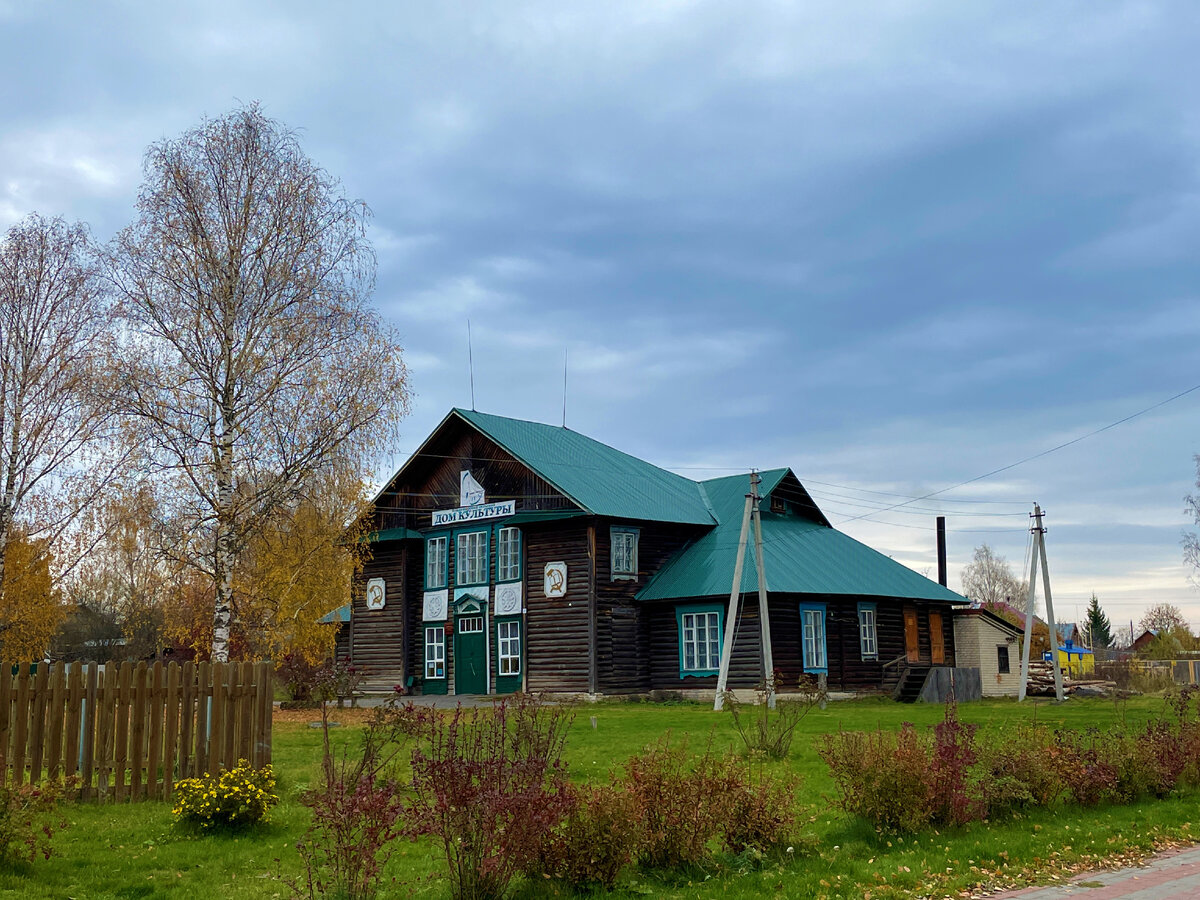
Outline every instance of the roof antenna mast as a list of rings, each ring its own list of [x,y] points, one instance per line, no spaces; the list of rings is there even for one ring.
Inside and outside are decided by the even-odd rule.
[[[567,391],[567,357],[568,349],[564,346],[564,363],[563,386],[563,401],[562,424],[563,428],[566,428]]]
[[[470,381],[471,408],[473,412],[476,411],[475,405],[474,386],[473,359],[473,352],[470,321],[468,317],[467,321],[468,339],[469,367]]]

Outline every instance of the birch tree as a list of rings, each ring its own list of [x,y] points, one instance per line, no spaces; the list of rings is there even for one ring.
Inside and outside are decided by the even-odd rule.
[[[110,341],[105,296],[85,226],[32,215],[10,229],[0,244],[0,590],[10,590],[15,582],[5,577],[10,549],[18,534],[26,552],[50,553],[110,471],[112,445],[105,442],[109,411],[98,399],[99,378]],[[0,626],[0,643],[22,610],[7,602]],[[32,558],[23,560],[25,570],[38,567]]]
[[[367,303],[374,285],[375,256],[366,237],[367,207],[346,197],[340,183],[306,157],[295,133],[251,106],[203,123],[179,137],[152,145],[146,154],[136,222],[116,237],[109,255],[123,324],[121,378],[115,395],[139,430],[141,445],[173,487],[167,518],[179,528],[173,551],[206,574],[213,586],[212,659],[228,660],[231,622],[239,607],[234,578],[240,555],[280,510],[299,503],[319,475],[342,463],[365,474],[382,452],[392,449],[409,400],[406,373],[396,336]]]

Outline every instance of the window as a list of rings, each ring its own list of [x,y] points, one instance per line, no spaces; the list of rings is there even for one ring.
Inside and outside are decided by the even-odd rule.
[[[719,669],[722,637],[721,628],[722,613],[719,607],[683,608],[677,610],[677,621],[679,632],[681,677],[688,675],[699,676],[716,674]]]
[[[520,623],[516,621],[502,622],[497,623],[498,647],[498,675],[503,676],[520,675]]]
[[[825,623],[825,608],[823,604],[801,605],[803,663],[805,672],[825,672],[827,668]]]
[[[458,634],[474,634],[483,632],[483,616],[471,616],[457,619],[456,629]]]
[[[488,579],[487,565],[488,549],[488,532],[480,532],[462,533],[457,536],[456,559],[457,585],[466,585],[487,583]]]
[[[638,539],[639,533],[637,529],[621,528],[613,528],[610,533],[611,537],[611,573],[613,578],[632,578],[636,579],[638,571]]]
[[[426,562],[425,583],[426,589],[431,590],[445,588],[447,580],[447,538],[443,536],[428,539],[426,543]]]
[[[997,646],[998,670],[998,674],[1010,674],[1009,647],[1002,645]]]
[[[519,529],[512,527],[499,528],[497,539],[497,582],[514,581],[520,579],[520,534]]]
[[[443,625],[425,627],[425,679],[445,679],[445,631]]]
[[[859,603],[858,608],[858,615],[861,659],[866,660],[878,659],[877,636],[876,608],[874,603]]]

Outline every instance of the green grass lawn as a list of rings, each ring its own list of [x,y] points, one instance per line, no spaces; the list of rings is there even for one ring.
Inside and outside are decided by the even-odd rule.
[[[995,885],[1065,877],[1073,868],[1102,859],[1138,856],[1167,841],[1200,839],[1198,795],[1096,810],[1065,806],[1017,818],[910,837],[880,836],[864,824],[847,820],[835,807],[833,784],[815,750],[820,735],[834,730],[897,729],[904,720],[927,726],[941,720],[942,707],[874,701],[833,703],[802,721],[786,767],[803,777],[801,835],[790,858],[757,866],[722,857],[707,867],[668,878],[633,872],[615,896],[723,897],[843,897],[956,896],[980,882]],[[168,805],[151,803],[116,806],[74,805],[65,808],[71,826],[54,838],[55,856],[13,871],[0,871],[0,896],[39,898],[224,898],[292,896],[287,880],[301,873],[295,847],[309,816],[297,797],[319,774],[321,732],[301,722],[276,724],[274,758],[282,800],[269,827],[245,835],[192,834],[173,828]],[[727,715],[698,704],[607,703],[577,707],[565,754],[574,779],[599,778],[666,732],[699,748],[711,739],[719,749],[738,741]],[[960,718],[990,729],[1029,720],[1075,728],[1104,727],[1120,716],[1137,725],[1160,713],[1163,701],[1146,697],[1120,706],[1106,700],[1073,700],[1060,707],[1044,702],[988,701],[960,706]],[[385,897],[443,897],[449,892],[431,843],[401,843],[389,871]],[[515,897],[553,897],[553,886],[517,884]],[[358,728],[352,725],[334,731],[337,741],[354,741]]]

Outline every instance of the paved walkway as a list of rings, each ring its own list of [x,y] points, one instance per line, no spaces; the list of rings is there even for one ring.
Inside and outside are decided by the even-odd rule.
[[[995,895],[990,900],[1009,900],[1014,897],[1023,900],[1059,900],[1063,898],[1086,898],[1090,900],[1182,900],[1186,898],[1200,898],[1200,845],[1189,849],[1168,851],[1148,859],[1145,866],[1111,871],[1094,872],[1078,875],[1067,884],[1026,889]]]

